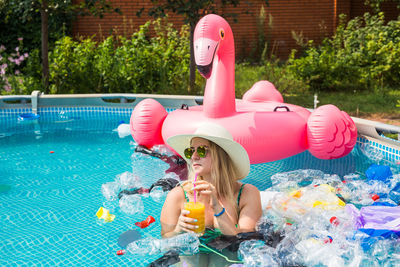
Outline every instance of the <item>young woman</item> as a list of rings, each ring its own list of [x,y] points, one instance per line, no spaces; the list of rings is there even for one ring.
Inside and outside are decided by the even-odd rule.
[[[167,142],[176,152],[186,159],[190,167],[190,172],[188,181],[170,191],[167,196],[161,212],[162,237],[170,237],[183,232],[192,232],[196,227],[192,224],[194,219],[187,217],[189,211],[183,209],[185,202],[194,201],[193,189],[195,188],[197,201],[202,202],[205,206],[205,224],[207,228],[218,229],[223,235],[235,235],[241,232],[247,232],[254,231],[255,226],[262,214],[259,190],[254,185],[244,184],[238,181],[248,175],[250,167],[249,158],[244,148],[233,140],[232,136],[226,129],[219,125],[210,123],[200,125],[194,134],[179,135],[169,138]],[[194,183],[194,175],[197,174],[197,179]]]

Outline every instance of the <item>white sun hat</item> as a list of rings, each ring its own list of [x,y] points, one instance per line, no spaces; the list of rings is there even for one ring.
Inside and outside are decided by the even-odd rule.
[[[237,181],[238,180],[245,178],[248,174],[250,170],[250,161],[247,153],[245,149],[238,143],[234,141],[232,135],[228,130],[221,126],[217,124],[209,122],[205,122],[200,125],[197,129],[194,134],[185,134],[173,136],[167,139],[167,143],[183,158],[189,163],[191,162],[184,155],[184,150],[190,146],[190,142],[192,138],[197,137],[203,138],[213,142],[219,146],[229,155],[237,169],[239,173],[239,177],[237,177]]]

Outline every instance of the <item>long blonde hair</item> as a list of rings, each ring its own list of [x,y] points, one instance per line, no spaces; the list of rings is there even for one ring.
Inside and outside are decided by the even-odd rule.
[[[228,154],[220,147],[216,144],[209,140],[209,151],[212,160],[211,167],[211,176],[217,192],[218,198],[223,198],[227,200],[232,203],[233,207],[239,208],[235,202],[234,193],[237,177],[239,177],[239,173],[233,162]],[[194,179],[194,173],[190,165],[189,167],[189,179],[193,181]]]

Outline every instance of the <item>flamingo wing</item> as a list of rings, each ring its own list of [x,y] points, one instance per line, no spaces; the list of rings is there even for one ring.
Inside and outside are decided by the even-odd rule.
[[[339,110],[335,105],[324,105],[315,110],[310,116],[307,123],[307,135],[310,153],[316,157],[322,159],[333,159],[345,156],[352,150],[356,143],[357,133],[356,127],[353,121],[347,113]]]

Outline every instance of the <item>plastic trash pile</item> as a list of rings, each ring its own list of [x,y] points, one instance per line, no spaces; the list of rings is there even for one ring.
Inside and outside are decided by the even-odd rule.
[[[349,174],[342,177],[325,173],[318,170],[299,170],[283,173],[278,173],[271,177],[272,186],[261,193],[263,216],[257,225],[255,234],[262,238],[241,240],[241,236],[228,241],[222,237],[207,244],[213,249],[234,247],[244,266],[400,266],[400,174],[393,174],[390,167],[373,164],[366,170],[365,175]],[[114,181],[103,184],[101,190],[104,197],[103,208],[98,210],[97,217],[111,223],[115,217],[107,211],[115,212],[117,207],[123,212],[132,216],[143,213],[143,197],[149,196],[161,205],[167,193],[179,182],[180,178],[172,172],[166,172],[166,166],[161,166],[156,179],[150,179],[153,184],[149,187],[144,173],[139,169],[134,169],[134,173],[126,172],[117,176]],[[179,262],[179,255],[190,255],[198,253],[200,244],[199,240],[195,235],[183,234],[172,238],[158,239],[150,237],[136,240],[126,245],[118,255],[148,255],[163,254],[163,256],[149,266],[165,266]],[[145,228],[154,222],[154,217],[148,216],[146,220],[134,224],[141,228]],[[144,156],[135,152],[132,156],[136,166],[140,166]]]
[[[274,248],[270,247],[261,241],[252,240],[241,243],[239,253],[246,266],[400,266],[400,260],[400,199],[400,174],[393,175],[388,166],[372,165],[366,172],[367,179],[363,179],[357,174],[345,175],[342,180],[338,175],[329,175],[317,170],[301,170],[276,174],[271,178],[273,186],[265,191],[261,192],[264,216],[258,225],[258,231],[262,232],[267,236],[274,232],[280,232],[286,237]]]

